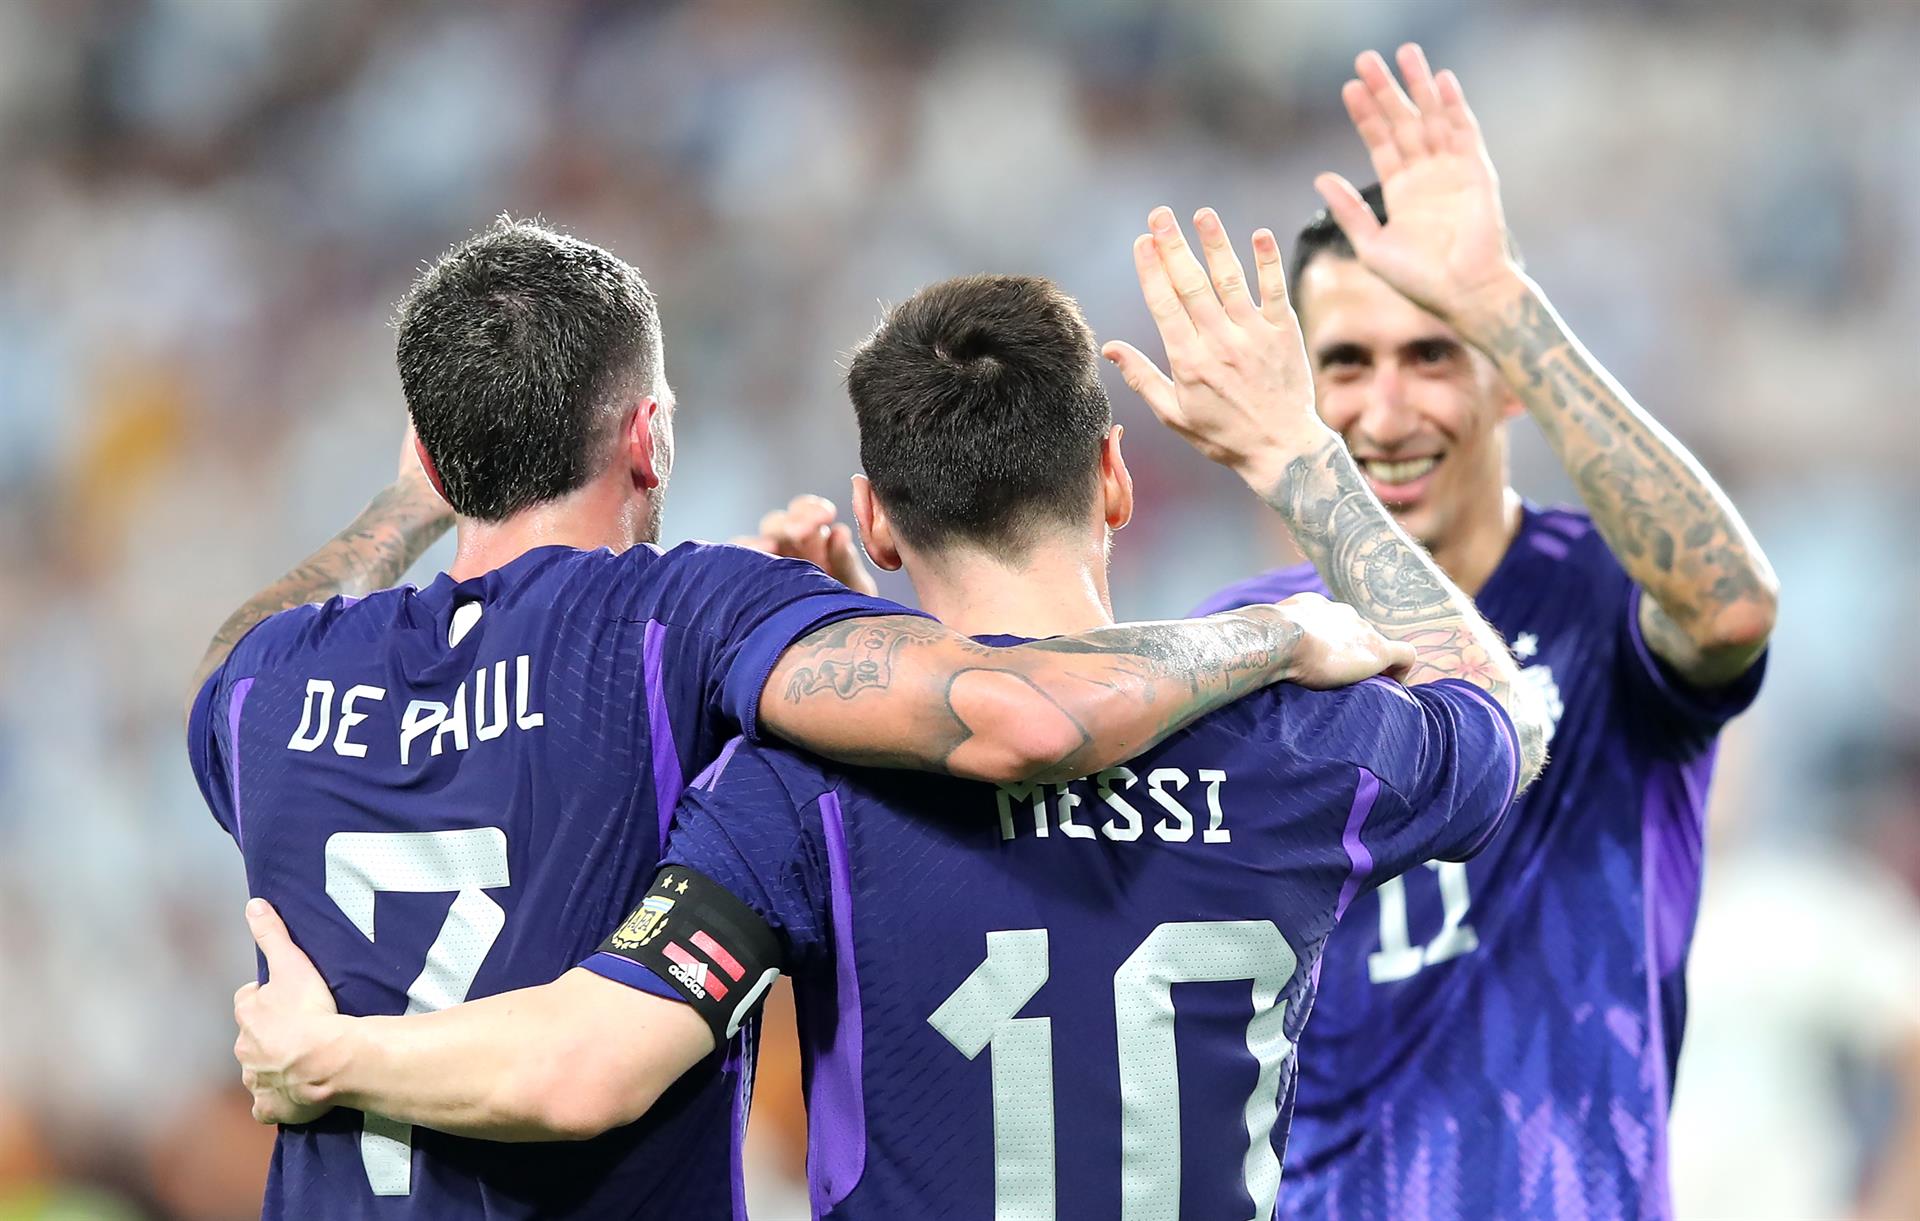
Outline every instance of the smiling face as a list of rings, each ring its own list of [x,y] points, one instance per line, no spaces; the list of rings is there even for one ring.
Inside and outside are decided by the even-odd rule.
[[[1295,296],[1314,377],[1320,415],[1344,439],[1377,496],[1411,535],[1435,552],[1467,546],[1466,532],[1483,529],[1499,531],[1507,469],[1505,421],[1523,409],[1488,359],[1437,318],[1407,300],[1354,260],[1327,252],[1315,257],[1303,270]]]

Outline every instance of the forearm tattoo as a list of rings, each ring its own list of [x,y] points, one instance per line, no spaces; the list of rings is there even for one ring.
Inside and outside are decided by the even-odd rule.
[[[1314,451],[1291,461],[1264,498],[1285,520],[1295,540],[1325,582],[1332,597],[1351,605],[1382,634],[1414,645],[1417,660],[1406,677],[1412,683],[1455,677],[1483,688],[1509,710],[1520,737],[1523,776],[1535,775],[1544,760],[1546,725],[1516,688],[1517,671],[1503,643],[1468,600],[1441,572],[1429,556],[1404,533],[1370,491],[1343,442],[1331,436]]]
[[[278,580],[269,585],[231,614],[215,634],[195,673],[190,699],[253,627],[282,610],[326,600],[334,596],[362,594],[393,585],[450,525],[445,506],[420,489],[396,485],[381,491],[351,525]]]
[[[1632,400],[1581,346],[1542,297],[1528,292],[1512,305],[1484,345],[1540,426],[1573,480],[1598,529],[1631,577],[1650,595],[1659,613],[1651,618],[1650,644],[1679,664],[1691,650],[1714,643],[1716,622],[1729,611],[1772,614],[1775,578],[1764,554],[1726,495],[1684,447]]]
[[[1096,771],[1146,749],[1204,714],[1284,676],[1297,659],[1302,630],[1289,616],[1264,605],[1193,621],[1122,625],[1004,648],[981,645],[926,619],[906,616],[864,618],[829,625],[802,639],[782,657],[780,692],[784,703],[801,707],[823,699],[838,704],[877,694],[883,698],[863,702],[859,735],[808,733],[809,742],[832,743],[828,753],[846,762],[949,772],[954,751],[983,732],[1018,730],[1019,726],[972,724],[957,689],[982,675],[1033,700],[1031,716],[1071,727],[1068,743],[1033,778],[1066,779]]]
[[[833,624],[807,638],[804,647],[810,662],[795,669],[786,686],[786,698],[793,703],[814,694],[831,694],[842,700],[850,699],[869,689],[885,689],[891,682],[894,656],[915,637],[911,630],[892,626],[894,618],[880,619],[856,619]]]

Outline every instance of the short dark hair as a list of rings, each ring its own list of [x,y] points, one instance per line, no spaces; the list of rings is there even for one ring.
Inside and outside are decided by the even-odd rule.
[[[655,298],[636,269],[603,249],[543,226],[502,216],[491,228],[452,248],[418,279],[398,308],[397,360],[403,391],[418,436],[437,469],[450,505],[463,516],[496,521],[581,487],[596,473],[611,443],[610,426],[623,394],[651,387],[660,367],[660,332]]]
[[[1314,258],[1323,254],[1350,259],[1356,258],[1355,250],[1329,210],[1323,208],[1316,212],[1296,236],[1288,266],[1287,285],[1289,297],[1298,309],[1298,291],[1305,269]],[[1387,216],[1382,187],[1377,181],[1361,189],[1360,194],[1380,223],[1386,224]]]
[[[1100,380],[1094,338],[1076,302],[1044,277],[972,274],[927,286],[893,309],[853,356],[848,375],[865,471],[903,541],[930,548],[962,540],[1004,555],[1030,543],[1036,528],[1075,521],[1092,507],[1101,446],[1111,426],[1111,406]]]

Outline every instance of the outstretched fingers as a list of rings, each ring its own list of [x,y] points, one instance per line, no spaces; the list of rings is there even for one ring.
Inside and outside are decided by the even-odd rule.
[[[1157,417],[1171,423],[1179,418],[1178,397],[1173,382],[1151,359],[1130,344],[1120,341],[1110,341],[1101,348],[1101,355],[1117,367],[1128,387],[1143,398]]]
[[[1418,111],[1427,148],[1435,152],[1452,146],[1452,127],[1446,115],[1437,89],[1434,75],[1423,50],[1417,43],[1406,43],[1397,50],[1397,61],[1412,101]]]
[[[1206,259],[1211,280],[1228,317],[1242,326],[1257,316],[1258,311],[1250,292],[1244,269],[1217,213],[1212,208],[1202,208],[1195,214],[1194,221]]]
[[[1341,97],[1351,121],[1367,150],[1376,180],[1384,182],[1393,177],[1404,166],[1405,161],[1395,140],[1391,122],[1379,106],[1368,87],[1360,80],[1348,80],[1342,88]]]
[[[1205,270],[1189,245],[1171,210],[1163,205],[1154,209],[1149,217],[1149,226],[1165,270],[1192,324],[1197,329],[1216,329],[1225,321],[1225,314]]]
[[[1151,235],[1143,234],[1135,239],[1133,250],[1136,272],[1146,304],[1165,345],[1169,351],[1191,342],[1197,334],[1195,327],[1170,276],[1155,240]]]
[[[1291,326],[1295,324],[1287,288],[1285,268],[1277,238],[1270,229],[1261,228],[1252,235],[1252,246],[1257,280],[1261,299],[1260,311],[1269,323],[1278,326]]]
[[[1382,226],[1357,189],[1345,177],[1329,172],[1318,175],[1313,182],[1316,191],[1326,203],[1329,212],[1356,251],[1363,259]]]
[[[1455,73],[1448,69],[1440,72],[1436,79],[1436,88],[1451,136],[1451,145],[1456,152],[1469,153],[1477,151],[1483,143],[1481,128],[1464,95],[1463,89]]]
[[[1393,139],[1403,162],[1418,159],[1428,152],[1427,137],[1419,111],[1401,87],[1384,59],[1377,51],[1368,50],[1356,58],[1356,72],[1375,105],[1390,125]]]

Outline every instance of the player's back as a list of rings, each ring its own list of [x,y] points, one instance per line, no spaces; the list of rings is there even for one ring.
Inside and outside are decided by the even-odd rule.
[[[485,576],[329,603],[276,616],[243,642],[196,716],[213,724],[192,734],[207,799],[243,849],[251,892],[274,902],[348,1014],[420,1012],[551,979],[584,954],[644,891],[683,775],[711,757],[733,726],[712,711],[736,684],[740,702],[754,701],[771,659],[727,667],[725,586],[738,583],[736,550],[686,546],[664,554],[645,546],[621,555],[542,547]],[[280,1136],[265,1211],[290,1217],[601,1216],[724,1215],[732,1208],[729,1141],[734,1101],[721,1074],[704,1065],[671,1090],[643,1123],[579,1144],[503,1145],[464,1140],[341,1109]]]
[[[1512,725],[1483,694],[1455,682],[1408,690],[1376,679],[1336,693],[1277,687],[1215,714],[1127,765],[1066,784],[1002,787],[884,772],[830,773],[797,753],[744,749],[683,806],[667,859],[707,874],[761,912],[782,939],[797,990],[808,1071],[811,1188],[821,1214],[842,1217],[1266,1216],[1279,1186],[1294,1046],[1313,1000],[1315,959],[1339,911],[1366,885],[1428,855],[1470,853],[1498,822],[1514,791]]]

